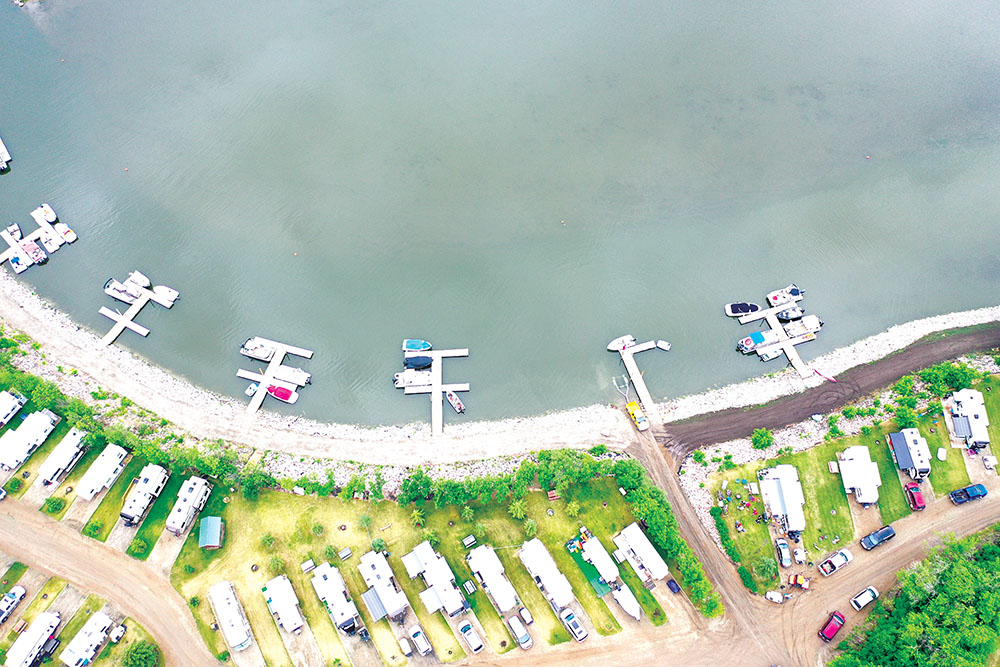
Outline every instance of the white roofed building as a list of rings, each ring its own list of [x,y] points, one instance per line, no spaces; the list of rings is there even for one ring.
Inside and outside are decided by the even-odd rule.
[[[27,402],[27,398],[20,394],[9,391],[0,392],[0,427],[5,426],[24,406]]]
[[[85,667],[92,663],[100,648],[104,643],[113,624],[112,619],[105,613],[99,611],[94,613],[72,639],[59,656],[59,660],[69,667]]]
[[[249,647],[253,642],[252,631],[244,610],[237,596],[232,581],[221,581],[209,588],[209,600],[219,626],[226,642],[232,651],[240,651]]]
[[[286,575],[280,575],[267,582],[262,589],[269,610],[280,627],[291,633],[297,634],[301,633],[304,622],[299,609],[300,605],[291,583]]]
[[[46,486],[57,483],[62,477],[70,472],[84,454],[83,438],[88,434],[84,432],[74,428],[59,442],[39,468],[38,475],[42,482]]]
[[[47,409],[29,414],[16,429],[6,431],[0,438],[0,467],[4,470],[16,470],[47,438],[62,419]]]
[[[333,567],[329,562],[325,562],[313,569],[312,585],[318,597],[324,604],[335,626],[350,635],[358,631],[363,625],[355,602],[351,600],[342,575],[337,568]]]
[[[952,420],[955,428],[955,436],[965,442],[967,447],[981,449],[989,446],[990,440],[988,430],[989,420],[985,405],[983,394],[979,391],[971,389],[963,389],[953,394]]]
[[[31,667],[42,658],[43,648],[50,638],[54,637],[61,620],[58,612],[43,612],[38,614],[30,626],[17,637],[7,652],[4,667]]]
[[[190,526],[197,515],[204,507],[212,491],[212,485],[204,478],[193,476],[185,481],[178,493],[178,497],[166,521],[166,529],[175,535],[180,536]]]
[[[492,547],[481,545],[472,550],[466,557],[470,569],[479,580],[484,590],[491,599],[494,605],[501,614],[509,612],[517,608],[520,601],[514,588],[505,574],[504,567]]]
[[[861,444],[846,448],[839,456],[839,467],[846,494],[853,494],[857,502],[867,505],[877,503],[881,481],[877,463],[871,461],[869,449]]]
[[[372,615],[374,622],[386,617],[391,620],[398,621],[402,620],[409,605],[407,598],[395,581],[393,572],[382,552],[370,551],[361,556],[358,568],[366,584],[371,588],[362,595],[362,599]]]
[[[418,595],[430,614],[440,610],[451,618],[468,610],[468,605],[455,584],[455,577],[444,558],[435,552],[429,541],[425,540],[416,546],[413,551],[403,556],[402,561],[411,580],[421,575],[428,588]]]
[[[626,613],[638,621],[641,616],[641,608],[633,593],[620,578],[619,568],[603,545],[595,535],[582,542],[581,552],[584,560],[592,564],[597,570],[599,575],[611,589],[612,595]],[[581,528],[581,534],[589,534],[586,528]]]
[[[613,542],[630,564],[637,575],[644,584],[651,588],[651,584],[656,580],[666,578],[669,574],[669,570],[665,562],[636,522],[633,522],[622,530],[618,535],[613,538]]]
[[[77,486],[77,495],[84,500],[89,501],[114,483],[120,475],[124,468],[124,462],[128,452],[120,446],[111,444],[106,447],[84,474]]]
[[[805,529],[804,502],[804,495],[796,468],[789,464],[782,464],[758,472],[761,495],[765,505],[771,515],[783,519],[787,531],[800,532]]]
[[[518,551],[518,556],[552,607],[558,612],[568,606],[575,599],[571,585],[564,575],[560,572],[555,562],[544,545],[537,537],[524,543]]]
[[[120,514],[126,525],[134,525],[140,523],[153,503],[162,491],[169,478],[169,472],[161,466],[153,464],[148,464],[143,467],[137,480],[133,485],[125,501]]]

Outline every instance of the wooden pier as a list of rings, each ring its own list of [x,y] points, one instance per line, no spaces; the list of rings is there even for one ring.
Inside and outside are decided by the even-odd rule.
[[[810,369],[806,366],[794,346],[813,339],[801,336],[789,337],[784,328],[778,320],[776,313],[791,307],[803,298],[802,294],[795,296],[789,296],[788,300],[769,308],[741,316],[738,320],[741,325],[759,320],[764,319],[779,338],[779,342],[766,346],[761,349],[772,349],[779,346],[791,364],[803,379],[811,375]]]
[[[466,392],[470,390],[470,385],[466,383],[443,384],[442,359],[449,357],[466,357],[470,354],[468,348],[446,350],[410,352],[405,353],[405,357],[426,356],[432,358],[431,371],[431,384],[423,386],[410,386],[404,387],[404,394],[418,394],[425,393],[430,395],[432,425],[432,435],[440,435],[443,431],[443,394],[448,391],[461,392]]]
[[[618,350],[631,382],[636,391],[637,396],[647,416],[651,423],[660,423],[655,401],[647,388],[642,374],[634,358],[635,354],[656,348],[656,341],[648,341],[643,343],[626,346]]]
[[[270,340],[257,337],[255,340],[273,349],[273,353],[263,374],[245,370],[240,368],[236,374],[240,378],[256,382],[258,386],[247,407],[247,414],[254,414],[260,407],[264,399],[268,394],[267,389],[270,386],[278,386],[294,391],[300,386],[305,385],[277,379],[276,374],[280,372],[284,358],[289,354],[309,359],[314,355],[313,351]]]
[[[149,329],[137,324],[133,320],[148,302],[152,301],[167,308],[171,308],[175,301],[144,287],[137,287],[141,293],[129,307],[124,314],[103,306],[99,309],[99,313],[116,322],[109,331],[99,342],[103,345],[111,345],[126,328],[144,337],[149,334]]]

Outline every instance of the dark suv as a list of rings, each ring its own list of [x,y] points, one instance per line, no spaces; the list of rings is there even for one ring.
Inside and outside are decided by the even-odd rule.
[[[890,526],[883,526],[883,527],[860,539],[860,544],[866,550],[871,550],[896,536],[895,530]]]

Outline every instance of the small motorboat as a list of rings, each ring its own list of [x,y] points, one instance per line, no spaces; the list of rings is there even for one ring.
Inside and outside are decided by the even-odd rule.
[[[42,250],[34,241],[26,240],[21,242],[21,246],[24,251],[32,261],[34,264],[42,264],[46,262],[48,258],[46,254]]]
[[[151,282],[149,278],[137,270],[133,270],[129,275],[126,281],[144,288],[151,288]]]
[[[51,233],[47,230],[42,230],[39,236],[39,239],[47,252],[49,253],[53,253],[59,249],[59,248],[64,242],[60,237],[53,232]]]
[[[50,223],[55,223],[58,219],[57,215],[52,208],[48,203],[42,203],[39,207],[43,215],[45,220]]]
[[[32,263],[25,261],[21,256],[17,255],[13,255],[10,259],[10,263],[16,274],[22,273],[28,269],[32,264]]]
[[[630,334],[619,337],[608,343],[607,350],[617,352],[623,350],[636,344],[636,340],[634,336]]]
[[[775,314],[778,320],[784,322],[790,322],[796,320],[801,319],[805,313],[804,309],[798,306],[793,306]]]
[[[276,349],[259,337],[251,337],[244,342],[240,349],[240,354],[258,360],[268,362],[273,356]]]
[[[656,347],[664,351],[670,351],[672,345],[668,341],[664,340],[656,340]]]
[[[744,354],[748,354],[760,348],[778,343],[781,339],[777,331],[771,330],[765,330],[761,331],[756,331],[752,333],[738,342],[736,349]]]
[[[303,386],[311,383],[311,374],[300,368],[280,365],[274,371],[274,378],[281,381],[291,383],[299,386]]]
[[[786,287],[772,292],[767,295],[767,301],[770,306],[777,306],[794,300],[805,295],[805,291],[798,288],[796,284],[792,283]]]
[[[450,390],[446,392],[446,397],[448,401],[453,408],[457,412],[455,413],[461,414],[465,412],[465,407],[464,405],[456,393]]]
[[[259,383],[251,383],[244,392],[247,397],[253,397],[257,392],[259,388]]]
[[[428,370],[420,370],[408,369],[401,372],[395,373],[393,377],[394,386],[397,388],[416,387],[431,386],[431,372]]]
[[[289,404],[294,404],[298,398],[298,393],[295,391],[285,387],[274,385],[267,386],[267,393],[277,399]]]
[[[747,302],[736,302],[726,304],[724,307],[725,314],[730,317],[739,317],[756,312],[760,310],[760,306],[756,304]]]
[[[56,232],[62,235],[66,242],[73,243],[79,238],[76,233],[64,223],[60,222],[56,222],[53,226]]]
[[[423,351],[427,351],[432,349],[432,344],[426,340],[418,339],[404,339],[402,345],[402,351],[406,352]]]
[[[433,358],[429,356],[412,356],[404,358],[404,368],[406,369],[423,370],[431,367],[433,363]]]
[[[114,278],[109,278],[104,287],[105,293],[113,298],[128,304],[132,304],[140,295],[138,289],[133,285],[119,281]]]
[[[11,222],[6,229],[7,233],[16,241],[21,240],[22,236],[22,232],[17,222]]]
[[[172,305],[179,297],[179,292],[173,288],[163,285],[157,285],[152,287],[152,292]]]
[[[817,315],[807,315],[798,320],[782,326],[789,337],[794,337],[809,333],[816,333],[823,327],[824,323]]]

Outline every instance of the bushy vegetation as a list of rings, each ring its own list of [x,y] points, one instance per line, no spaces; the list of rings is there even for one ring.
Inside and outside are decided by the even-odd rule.
[[[982,374],[964,363],[945,362],[920,371],[918,375],[927,386],[927,390],[935,396],[942,397],[950,393],[971,387],[972,383],[982,378]]]
[[[765,428],[759,428],[754,430],[751,436],[751,444],[754,449],[761,450],[771,447],[774,443],[774,437],[772,432]]]
[[[154,644],[144,640],[130,644],[126,650],[122,660],[123,667],[156,667],[160,662],[160,653],[159,648]]]
[[[743,565],[738,565],[737,572],[744,586],[751,591],[758,594],[758,587],[750,571]]]
[[[721,543],[725,552],[734,563],[740,563],[741,558],[729,531],[728,525],[723,517],[721,508],[714,506],[710,509],[710,513],[713,518],[720,537]]]

